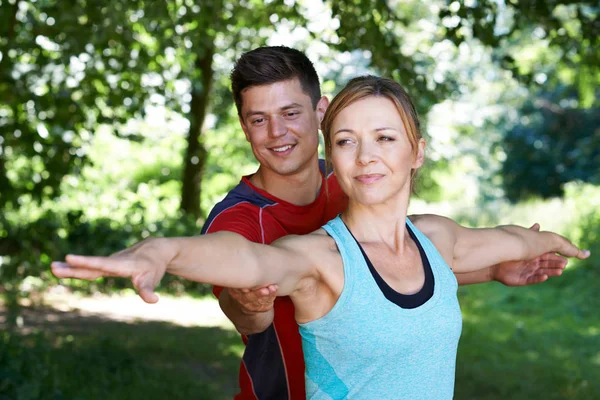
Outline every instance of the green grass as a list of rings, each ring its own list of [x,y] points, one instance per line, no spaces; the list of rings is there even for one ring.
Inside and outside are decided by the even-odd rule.
[[[119,399],[127,400],[170,399],[231,399],[236,390],[239,358],[243,348],[236,332],[218,328],[184,327],[158,322],[141,322],[129,323],[48,310],[38,311],[35,318],[30,317],[27,325],[30,330],[12,334],[0,331],[0,400]],[[562,276],[540,285],[521,288],[510,288],[494,283],[459,288],[459,293],[464,322],[458,353],[455,400],[477,399],[482,400],[503,399],[585,400],[597,398],[600,393],[600,304],[600,269],[588,263],[567,270]]]
[[[509,288],[496,284],[489,284],[460,288],[460,298],[464,321],[457,362],[455,399],[545,399],[592,399],[600,396],[600,315],[597,311],[600,307],[600,299],[597,295],[600,285],[600,270],[582,267],[566,271],[562,277],[540,285],[523,288]]]
[[[83,400],[108,399],[221,399],[232,398],[237,385],[236,377],[242,345],[239,336],[234,332],[216,328],[174,326],[168,323],[148,322],[129,323],[104,320],[96,318],[78,318],[45,327],[27,335],[0,333],[0,399],[38,400],[53,399],[79,399]]]

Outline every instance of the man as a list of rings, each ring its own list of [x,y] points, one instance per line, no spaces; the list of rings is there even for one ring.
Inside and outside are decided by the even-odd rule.
[[[262,47],[244,54],[237,62],[231,75],[233,94],[242,128],[260,166],[255,174],[245,177],[210,213],[202,232],[232,231],[252,241],[268,244],[281,237],[290,234],[304,234],[314,231],[345,209],[348,201],[336,182],[335,176],[327,171],[323,161],[318,160],[318,129],[328,104],[327,97],[321,97],[318,77],[311,62],[302,52],[285,47]],[[275,298],[276,287],[271,286],[253,291],[214,288],[222,309],[243,336],[246,347],[242,360],[239,377],[241,392],[235,399],[305,399],[304,364],[301,343],[291,301],[285,297]],[[456,275],[460,285],[496,280],[515,286],[541,282],[552,276],[559,276],[567,262],[563,258],[549,254],[535,260],[502,264],[476,273]]]

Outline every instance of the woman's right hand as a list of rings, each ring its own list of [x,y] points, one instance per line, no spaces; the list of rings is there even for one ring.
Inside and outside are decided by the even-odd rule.
[[[154,290],[164,275],[171,260],[175,257],[177,250],[170,243],[168,239],[158,238],[150,238],[140,242],[133,246],[125,249],[107,257],[68,254],[65,258],[65,262],[52,262],[51,267],[52,273],[58,278],[70,278],[92,280],[102,277],[122,277],[131,278],[132,282],[140,297],[147,303],[155,303],[159,300]]]

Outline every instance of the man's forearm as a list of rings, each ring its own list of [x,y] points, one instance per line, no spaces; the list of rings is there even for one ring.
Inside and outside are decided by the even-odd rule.
[[[474,271],[465,273],[455,273],[456,278],[459,285],[465,285],[483,283],[493,281],[492,267],[488,267]]]
[[[219,295],[219,305],[224,313],[232,322],[241,334],[248,335],[262,332],[268,328],[273,321],[274,315],[274,310],[272,308],[264,312],[251,312],[245,311],[243,307],[234,299],[230,296],[228,291],[225,287]]]

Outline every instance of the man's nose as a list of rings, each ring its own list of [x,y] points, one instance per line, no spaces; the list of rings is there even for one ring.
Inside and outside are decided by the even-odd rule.
[[[287,126],[285,122],[281,117],[278,116],[271,119],[269,125],[269,136],[273,138],[277,138],[283,136],[287,133]]]

